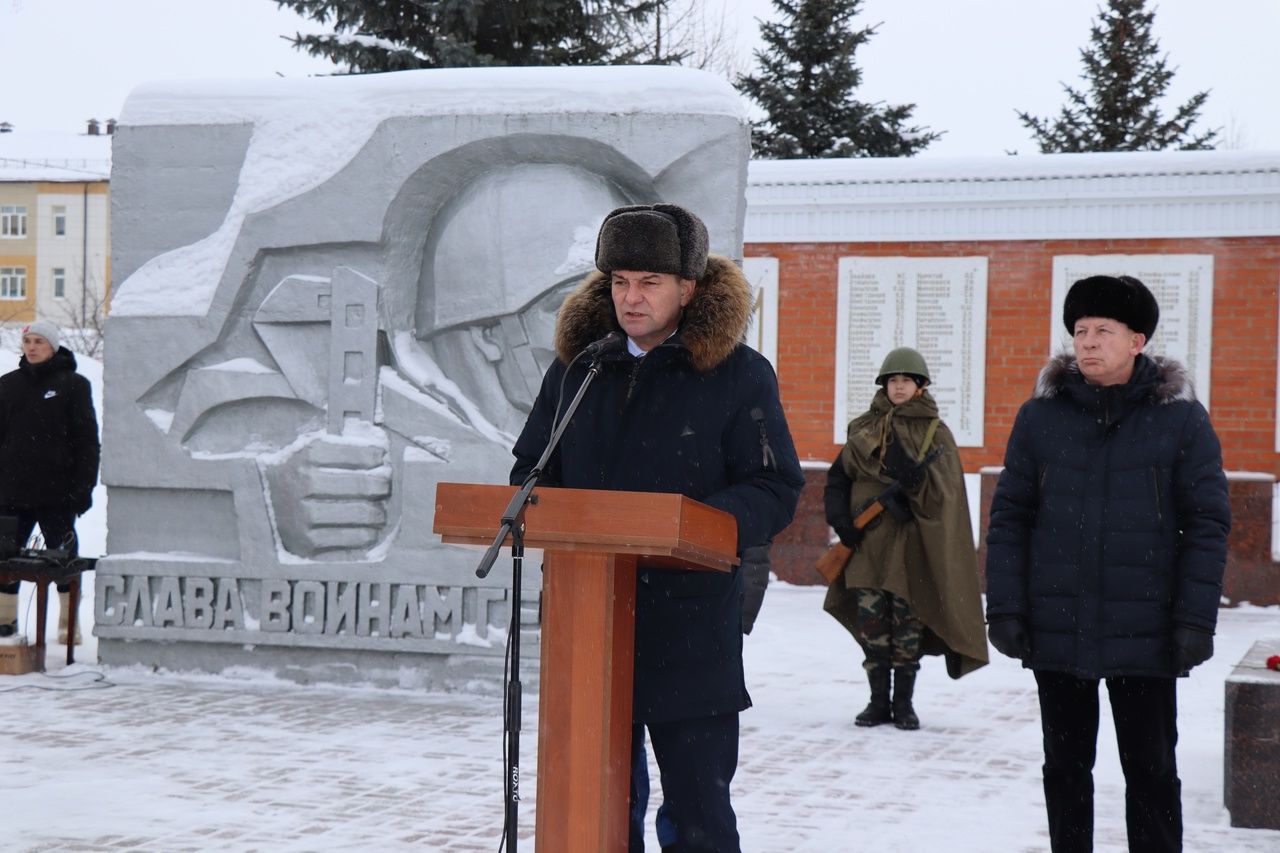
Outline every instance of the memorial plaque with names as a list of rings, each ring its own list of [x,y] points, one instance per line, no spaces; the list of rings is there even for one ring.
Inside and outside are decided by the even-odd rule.
[[[766,357],[776,370],[777,366],[778,294],[779,262],[777,258],[761,257],[748,257],[743,260],[743,271],[751,286],[752,312],[745,339],[748,345]]]
[[[1062,321],[1062,307],[1070,284],[1093,275],[1131,276],[1143,282],[1155,297],[1160,309],[1159,321],[1154,335],[1144,348],[1144,354],[1172,357],[1185,366],[1194,383],[1196,396],[1205,406],[1209,406],[1213,296],[1213,255],[1171,254],[1159,255],[1068,255],[1053,257],[1052,290],[1052,307],[1050,325],[1050,354],[1072,349],[1071,338]]]
[[[984,257],[840,257],[838,275],[837,351],[834,436],[836,443],[844,443],[849,420],[865,412],[876,390],[874,382],[884,356],[895,347],[910,346],[922,352],[932,374],[931,393],[938,403],[940,415],[953,432],[959,446],[982,446],[984,429],[986,310],[988,260]]]

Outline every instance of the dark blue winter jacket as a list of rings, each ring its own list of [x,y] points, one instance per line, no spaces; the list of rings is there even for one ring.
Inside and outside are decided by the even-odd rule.
[[[623,351],[608,357],[568,427],[540,482],[574,488],[679,493],[731,513],[738,522],[738,551],[766,543],[790,522],[804,481],[779,398],[775,374],[765,358],[739,342],[750,311],[749,288],[735,264],[714,255],[675,336],[638,359]],[[750,705],[742,670],[742,579],[738,568],[730,573],[650,569],[641,564],[637,581],[634,718],[638,722],[655,722],[739,711]],[[593,274],[566,302],[557,321],[558,360],[546,374],[538,399],[514,450],[513,484],[524,480],[549,440],[558,399],[562,410],[573,397],[587,372],[581,361],[566,372],[566,363],[588,343],[616,329],[608,277]]]
[[[1055,357],[1040,375],[1035,396],[1020,409],[1006,448],[1005,464],[991,505],[986,567],[988,619],[1014,615],[1024,618],[1031,640],[1030,668],[1066,672],[1084,678],[1130,675],[1170,677],[1177,675],[1172,660],[1172,632],[1178,624],[1212,632],[1215,627],[1227,551],[1230,509],[1219,441],[1180,364],[1171,360],[1139,355],[1129,383],[1104,387],[1085,384],[1072,355]]]

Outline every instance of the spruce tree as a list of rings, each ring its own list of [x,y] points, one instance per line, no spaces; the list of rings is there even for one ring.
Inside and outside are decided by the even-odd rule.
[[[1088,83],[1087,93],[1063,84],[1068,99],[1056,119],[1041,119],[1019,110],[1018,117],[1032,132],[1043,153],[1067,152],[1152,151],[1173,148],[1185,150],[1212,149],[1219,130],[1197,133],[1192,129],[1208,96],[1208,90],[1196,94],[1179,107],[1172,119],[1164,120],[1157,102],[1163,97],[1174,74],[1151,32],[1155,11],[1146,9],[1146,0],[1107,0],[1107,8],[1100,8],[1092,27],[1090,47],[1080,50],[1084,71],[1080,77]]]
[[[856,100],[852,93],[861,83],[862,74],[855,61],[855,51],[875,33],[875,27],[855,28],[852,22],[863,0],[773,0],[773,6],[782,15],[777,23],[762,23],[761,34],[767,47],[754,53],[760,73],[738,77],[737,89],[763,107],[768,117],[753,124],[753,145],[756,156],[767,158],[803,158],[909,156],[926,147],[941,135],[916,126],[908,126],[915,104],[888,106]]]
[[[679,57],[653,57],[646,53],[647,45],[633,43],[634,34],[647,22],[657,8],[657,0],[274,0],[275,4],[333,28],[333,34],[294,35],[290,40],[295,47],[317,57],[327,58],[353,74],[421,68],[488,66],[570,65],[625,63],[644,55],[647,61],[670,61]]]

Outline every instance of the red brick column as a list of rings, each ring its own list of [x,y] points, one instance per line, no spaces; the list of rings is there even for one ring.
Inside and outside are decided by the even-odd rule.
[[[825,520],[823,504],[823,491],[829,463],[803,463],[805,482],[793,523],[775,538],[771,552],[771,568],[781,581],[801,585],[819,585],[826,583],[813,566],[826,548],[830,532]]]
[[[1229,549],[1223,587],[1223,604],[1232,606],[1247,602],[1257,605],[1280,604],[1280,567],[1272,559],[1272,499],[1275,477],[1271,475],[1245,472],[1228,472],[1232,517],[1232,527],[1228,542]]]

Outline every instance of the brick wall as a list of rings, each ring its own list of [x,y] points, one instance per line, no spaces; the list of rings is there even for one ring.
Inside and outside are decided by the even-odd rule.
[[[1280,282],[1280,237],[1254,238],[1098,241],[1094,240],[973,242],[747,244],[746,256],[779,258],[778,370],[782,395],[801,460],[830,461],[839,447],[831,442],[834,399],[838,259],[843,256],[986,256],[989,260],[985,431],[985,447],[961,449],[966,472],[1002,462],[1004,444],[1019,406],[1028,396],[1046,356],[1053,256],[1072,254],[1209,254],[1214,256],[1214,304],[1212,362],[1212,417],[1223,444],[1227,469],[1278,473],[1274,449],[1277,354],[1277,287]]]
[[[1211,417],[1223,444],[1226,469],[1280,474],[1280,456],[1275,452],[1278,296],[1280,281],[1280,237],[1236,238],[835,243],[747,243],[747,257],[776,257],[779,261],[778,371],[782,398],[801,460],[828,464],[840,447],[831,441],[834,401],[838,259],[843,256],[985,256],[989,259],[984,447],[960,449],[966,472],[1002,464],[1004,445],[1019,407],[1028,396],[1045,361],[1049,324],[1053,256],[1073,254],[1206,254],[1214,256]],[[798,528],[778,537],[786,558],[774,561],[781,577],[810,578],[808,566],[795,562],[822,548]],[[821,473],[810,469],[803,513],[821,505]]]

